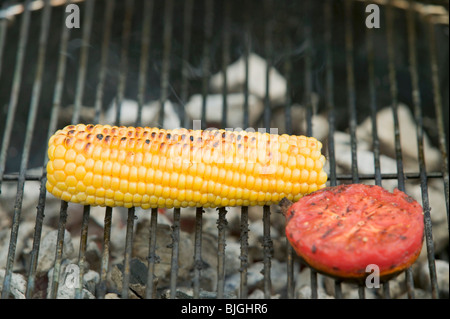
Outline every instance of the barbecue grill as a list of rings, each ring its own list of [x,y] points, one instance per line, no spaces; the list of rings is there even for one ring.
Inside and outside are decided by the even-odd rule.
[[[216,211],[174,209],[169,211],[128,209],[120,233],[113,229],[113,218],[124,211],[117,208],[100,208],[103,217],[94,222],[93,207],[72,204],[47,196],[45,167],[47,140],[56,130],[70,123],[101,123],[168,127],[172,117],[179,126],[190,128],[200,119],[202,129],[209,127],[226,128],[237,121],[244,127],[279,128],[279,133],[317,135],[322,127],[314,120],[321,114],[328,129],[322,137],[328,164],[329,186],[345,183],[393,184],[401,190],[416,190],[424,209],[425,230],[424,263],[429,274],[424,285],[416,276],[412,266],[396,279],[383,283],[378,297],[391,298],[395,284],[405,285],[406,298],[421,298],[416,287],[421,286],[433,298],[443,297],[436,260],[448,261],[448,12],[448,1],[371,1],[379,10],[380,28],[370,28],[366,25],[368,1],[193,1],[88,0],[84,1],[5,1],[0,9],[0,183],[2,212],[0,224],[5,248],[0,266],[2,298],[57,298],[62,287],[76,282],[73,298],[87,298],[86,274],[96,277],[89,297],[152,298],[247,298],[258,289],[262,297],[296,298],[301,284],[309,285],[308,298],[323,298],[323,277],[311,268],[309,277],[302,275],[307,268],[273,225],[279,216],[277,206],[221,208]],[[406,139],[415,141],[416,169],[406,168],[404,136],[400,106],[404,104],[413,117],[414,134]],[[394,171],[383,171],[384,145],[381,137],[386,125],[377,115],[386,105],[393,128],[392,135]],[[263,58],[263,94],[258,97],[262,110],[254,116],[252,83],[253,53]],[[372,173],[360,172],[359,129],[369,122]],[[40,266],[47,228],[55,229],[51,266],[43,272]],[[162,248],[158,230],[169,238],[170,266],[165,279],[158,272]],[[145,227],[146,259],[137,260],[135,252],[138,227]],[[236,86],[227,68],[239,59],[244,63],[243,81]],[[445,216],[443,242],[438,249],[433,216],[440,212]],[[346,297],[345,284],[336,279],[327,293],[337,298]],[[78,256],[69,261],[66,253],[69,234],[78,240]],[[257,249],[249,243],[256,221],[254,211],[259,216],[261,231]],[[216,253],[214,267],[207,264],[205,243],[212,238]],[[275,84],[274,70],[285,79],[281,97],[275,98],[272,93]],[[111,248],[115,236],[123,239],[123,249],[113,264]],[[346,154],[337,146],[337,132],[347,132],[349,139]],[[429,168],[428,143],[439,153],[439,166]],[[187,106],[195,93],[201,96],[197,115],[191,115]],[[275,289],[274,269],[280,262],[287,271]],[[350,287],[360,298],[375,297],[362,285]],[[261,280],[253,286],[251,267],[256,262],[260,264]],[[237,108],[231,109],[231,96],[237,90],[244,96]],[[215,236],[206,233],[206,222],[216,220]],[[347,171],[339,166],[339,159],[345,156],[351,158]],[[99,252],[95,264],[89,254],[92,241]],[[212,288],[204,286],[209,272],[216,278]],[[211,106],[211,93],[220,94],[218,106]],[[230,290],[230,277],[237,274],[239,284]],[[15,286],[16,274],[22,277],[22,292]],[[437,197],[430,194],[431,182],[439,187]],[[185,277],[180,275],[184,264],[192,265]],[[226,272],[232,262],[238,265],[235,273]],[[182,252],[187,246],[192,253],[187,260]],[[222,77],[217,86],[213,80],[218,73]],[[229,230],[237,219],[237,233]],[[239,253],[229,252],[236,242]],[[31,208],[23,206],[25,201],[35,203]],[[28,229],[23,220],[31,221],[33,227]],[[184,233],[192,234],[192,240],[186,241]],[[149,223],[139,225],[139,219],[146,219]]]

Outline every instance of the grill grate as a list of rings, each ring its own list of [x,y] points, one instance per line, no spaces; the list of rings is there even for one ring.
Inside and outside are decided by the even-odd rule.
[[[315,136],[313,117],[321,109],[326,112],[329,128],[326,138],[329,184],[373,182],[379,186],[390,180],[397,180],[398,189],[405,191],[407,181],[418,179],[424,211],[426,251],[430,276],[431,297],[438,298],[439,293],[432,225],[429,180],[442,180],[448,224],[448,123],[444,114],[448,109],[448,102],[443,95],[448,88],[448,73],[440,75],[442,64],[448,63],[448,46],[444,59],[439,54],[437,35],[448,25],[448,2],[427,5],[416,2],[390,1],[382,7],[382,29],[359,28],[366,3],[362,1],[284,2],[265,1],[262,7],[253,2],[172,0],[162,2],[129,0],[123,2],[94,0],[76,1],[81,10],[81,29],[67,29],[64,9],[71,1],[26,1],[22,4],[5,3],[0,12],[0,105],[4,108],[0,122],[0,188],[16,184],[8,250],[1,298],[11,298],[11,282],[14,271],[26,182],[36,181],[40,183],[32,248],[26,276],[25,298],[35,298],[38,259],[47,208],[45,168],[36,172],[32,167],[43,167],[47,160],[45,149],[46,141],[64,122],[77,123],[90,117],[90,121],[99,124],[109,102],[115,102],[114,125],[123,124],[125,99],[131,95],[137,100],[136,126],[147,123],[142,111],[151,94],[160,103],[158,126],[165,127],[164,116],[170,101],[180,106],[176,110],[183,126],[192,127],[184,106],[193,92],[202,96],[200,121],[203,129],[207,128],[211,77],[216,72],[223,72],[221,128],[226,128],[231,121],[227,67],[241,54],[244,60],[245,78],[243,87],[244,99],[242,110],[232,117],[242,117],[243,127],[250,127],[250,82],[249,62],[251,51],[259,52],[266,60],[263,110],[258,124],[267,129],[273,125],[273,116],[278,107],[283,110],[285,133],[292,134],[296,128],[292,122],[293,104],[301,101],[306,110],[306,135]],[[416,136],[418,148],[418,171],[405,171],[399,124],[399,107],[406,90],[416,125]],[[394,130],[396,173],[383,173],[381,169],[381,149],[376,112],[385,104],[391,105]],[[273,207],[260,207],[262,217],[263,291],[265,299],[273,295],[271,275],[274,247],[271,223]],[[53,273],[48,279],[50,298],[56,298],[62,278],[64,240],[70,208],[67,202],[61,201]],[[219,208],[217,215],[217,298],[226,298],[227,208]],[[372,127],[374,174],[359,173],[357,128],[364,115],[369,115]],[[249,208],[243,206],[240,211],[240,284],[238,298],[248,298],[249,240]],[[105,208],[100,275],[95,297],[104,298],[108,289],[113,208]],[[194,298],[201,298],[204,263],[202,258],[203,208],[196,208],[192,285]],[[145,298],[159,298],[158,283],[155,279],[158,215],[158,209],[151,209],[150,230]],[[169,284],[170,298],[177,298],[179,268],[180,236],[184,212],[174,208],[173,213],[170,277]],[[127,213],[122,290],[118,293],[123,298],[130,298],[132,252],[136,211],[132,207]],[[433,117],[442,162],[441,171],[426,171],[424,137],[426,133],[424,117]],[[338,172],[335,132],[348,130],[350,134],[351,171]],[[86,271],[86,256],[91,208],[85,205],[82,216],[78,260],[80,283]],[[284,298],[296,298],[297,258],[291,246],[286,244],[287,274]],[[283,71],[287,88],[284,102],[276,106],[271,97],[271,66]],[[319,273],[310,270],[311,298],[319,298]],[[415,281],[410,267],[405,276],[408,298],[415,298]],[[335,298],[343,298],[342,283],[335,280]],[[399,39],[398,21],[404,21],[406,39]],[[383,297],[391,298],[388,282],[383,284]],[[317,106],[314,101],[315,91],[325,97]],[[366,298],[365,286],[359,285],[359,298]],[[75,298],[83,298],[82,287],[75,290]],[[386,51],[380,56],[379,43],[386,43]],[[17,32],[17,45],[8,45]],[[400,77],[406,67],[409,76],[405,80]],[[398,63],[400,56],[407,57],[407,64]],[[319,23],[312,18],[315,13],[323,18]],[[384,72],[385,84],[380,84],[380,72]],[[10,152],[22,148],[14,158]]]

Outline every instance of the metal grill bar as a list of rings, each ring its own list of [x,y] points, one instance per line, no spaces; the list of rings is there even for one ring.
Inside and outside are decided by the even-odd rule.
[[[226,208],[219,208],[218,211],[217,227],[218,229],[218,243],[217,275],[218,276],[217,283],[217,298],[221,299],[224,298],[225,274],[225,257],[226,235],[226,227],[228,223],[226,217],[226,212],[227,214]]]
[[[117,125],[120,125],[122,104],[125,92],[128,69],[128,57],[131,29],[134,7],[134,0],[127,0],[125,4],[125,13],[122,30],[122,37],[120,57],[120,69],[118,89],[116,97],[116,116],[115,121]],[[129,295],[130,273],[130,268],[132,249],[133,233],[135,214],[135,209],[129,207],[126,230],[126,238],[122,276],[122,288],[121,297],[124,299],[128,299]]]
[[[241,215],[240,238],[240,248],[241,252],[240,257],[240,270],[241,274],[240,281],[240,298],[245,299],[248,297],[248,284],[247,286],[248,279],[247,275],[248,275],[247,269],[249,265],[248,255],[249,253],[248,240],[249,236],[248,208],[246,205],[241,208]]]
[[[273,46],[272,42],[273,22],[272,14],[273,10],[273,4],[272,0],[265,0],[264,3],[265,22],[264,33],[264,49],[267,66],[266,65],[265,84],[264,111],[263,112],[264,126],[267,132],[269,130],[271,119],[270,91],[270,70],[272,66],[273,60]]]
[[[160,99],[159,122],[160,126],[164,128],[164,116],[165,104],[168,98],[170,62],[171,42],[172,30],[173,8],[173,0],[165,1],[164,20],[165,21],[163,31],[163,57],[161,75],[161,94]]]
[[[197,300],[200,296],[200,279],[201,271],[203,267],[203,263],[201,255],[202,239],[202,232],[203,212],[204,214],[203,208],[199,207],[196,210],[195,238],[194,257],[194,278],[193,282],[194,290],[193,295]]]
[[[127,0],[125,3],[125,15],[123,23],[122,32],[122,39],[120,57],[120,69],[118,89],[116,99],[116,117],[115,121],[116,125],[120,125],[121,115],[121,108],[124,97],[124,93],[126,85],[126,81],[128,70],[128,54],[130,38],[132,16],[134,8],[134,0]]]
[[[390,87],[390,91],[392,102],[392,106],[394,129],[395,150],[397,167],[398,181],[398,187],[401,191],[405,191],[405,180],[403,166],[402,152],[400,138],[400,133],[398,115],[398,91],[396,79],[397,75],[395,64],[395,41],[393,32],[394,24],[394,15],[393,8],[389,2],[386,8],[386,26],[387,24],[386,33],[387,42],[388,62],[388,72]]]
[[[201,129],[205,129],[207,121],[206,116],[207,97],[209,90],[209,83],[211,63],[210,60],[211,59],[210,55],[212,38],[213,22],[213,1],[205,0],[205,8],[204,31],[203,53],[202,68],[202,101],[201,124]]]
[[[263,260],[264,266],[263,270],[264,280],[264,294],[265,298],[270,298],[271,296],[271,263],[273,244],[270,233],[270,206],[265,205],[263,208]]]
[[[128,299],[129,295],[130,273],[130,266],[132,255],[133,231],[134,222],[135,218],[135,208],[133,207],[128,209],[128,215],[126,227],[126,238],[124,259],[123,266],[123,274],[122,290],[121,297],[124,299]]]
[[[228,85],[227,73],[226,70],[229,64],[230,58],[229,54],[230,48],[230,31],[231,1],[224,1],[224,19],[222,41],[223,50],[222,51],[222,68],[223,80],[222,95],[223,99],[222,116],[222,121],[221,126],[223,129],[227,128],[227,121],[228,105],[227,101],[228,91],[227,87]]]
[[[291,91],[292,87],[291,83],[292,79],[292,71],[293,67],[292,62],[292,41],[287,35],[285,38],[286,50],[288,53],[285,60],[284,65],[284,74],[286,78],[287,83],[286,92],[286,100],[284,108],[286,134],[292,134],[292,123],[291,114],[292,108]],[[295,291],[294,268],[294,250],[288,240],[286,240],[287,267],[287,298],[292,299],[295,297]]]
[[[186,115],[185,109],[184,107],[188,99],[189,82],[188,81],[188,73],[190,44],[191,40],[192,19],[193,5],[193,0],[184,1],[185,7],[184,5],[183,28],[184,32],[183,33],[182,69],[181,76],[181,91],[180,95],[181,99],[181,103],[183,106],[181,109],[181,117],[183,120],[183,127],[189,127],[189,119]]]
[[[352,9],[353,2],[350,0],[345,0],[345,15],[346,19],[345,28],[345,44],[346,60],[347,82],[347,95],[348,101],[349,123],[350,136],[351,140],[352,178],[352,183],[358,183],[359,181],[357,158],[357,151],[356,128],[357,124],[356,115],[356,98],[354,74],[354,60],[353,56],[354,52],[353,43]]]
[[[304,32],[305,54],[305,69],[304,88],[306,112],[306,136],[313,136],[312,116],[313,112],[312,99],[312,40],[311,20],[310,18],[311,12],[311,4],[309,0],[305,0],[303,8],[304,12]],[[310,271],[311,289],[311,299],[318,299],[318,292],[317,271],[311,267]]]
[[[111,29],[113,17],[114,8],[115,4],[115,0],[111,0],[106,2],[105,17],[103,28],[103,39],[101,47],[101,53],[100,64],[99,79],[96,90],[95,107],[95,112],[94,123],[98,123],[100,118],[101,113],[103,108],[103,102],[104,90],[108,60],[108,50],[110,42],[111,34]]]
[[[155,208],[151,210],[150,230],[149,243],[148,271],[147,279],[146,294],[147,299],[155,298],[156,291],[156,283],[154,280],[155,267],[155,263],[157,263],[158,259],[155,252],[156,250],[156,233],[158,213],[158,209]]]
[[[101,47],[100,67],[98,84],[96,88],[95,107],[94,123],[98,123],[100,120],[100,115],[103,109],[103,100],[107,67],[108,63],[109,47],[111,36],[111,29],[115,4],[115,0],[107,1],[105,12],[105,18],[103,26],[103,39]],[[105,296],[107,287],[106,286],[107,276],[109,269],[110,246],[112,219],[112,208],[108,206],[105,210],[104,225],[103,246],[100,275],[100,281],[97,288],[96,293],[97,298],[103,299]]]
[[[422,174],[426,173],[423,166],[423,131],[422,133],[423,125],[422,121],[421,108],[420,93],[418,83],[417,65],[416,48],[415,38],[414,21],[414,12],[411,4],[407,14],[408,45],[409,57],[409,61],[412,85],[412,94],[417,126],[417,134],[419,150],[421,180],[425,180]],[[412,285],[410,284],[407,284],[408,293],[409,296],[414,297],[414,293],[412,289]],[[412,283],[412,274],[413,273],[409,272],[406,274],[407,278],[407,282],[408,283],[408,279]]]
[[[107,287],[106,286],[107,277],[109,269],[110,245],[111,236],[112,214],[112,207],[107,207],[105,211],[104,225],[103,248],[101,262],[100,281],[98,285],[96,290],[97,294],[97,298],[103,299],[105,296]]]
[[[351,147],[352,178],[352,183],[359,183],[360,179],[358,169],[357,148],[356,129],[357,125],[356,110],[356,95],[354,73],[354,56],[353,33],[352,18],[351,20],[353,2],[350,0],[345,0],[345,15],[346,19],[345,28],[345,44],[346,60],[347,82],[347,94],[348,102],[349,124]],[[358,287],[359,299],[365,299],[365,288],[361,283]]]
[[[366,45],[368,60],[369,91],[369,96],[371,113],[372,135],[373,146],[375,181],[375,185],[382,186],[381,170],[380,163],[380,144],[378,136],[377,121],[377,103],[376,96],[374,64],[374,46],[373,31],[371,28],[367,28],[366,36]],[[383,295],[385,299],[390,299],[390,295],[389,282],[383,282]]]
[[[90,215],[90,206],[84,206],[83,213],[82,223],[81,228],[80,245],[78,262],[79,272],[79,284],[75,291],[75,299],[82,299],[82,286],[86,265],[86,253],[88,234],[88,227]]]
[[[398,181],[398,189],[405,192],[405,179],[403,167],[402,150],[400,140],[400,133],[398,117],[398,98],[397,96],[398,92],[396,80],[395,55],[394,36],[393,32],[394,22],[394,14],[392,4],[392,2],[389,2],[386,8],[386,25],[387,23],[386,35],[388,47],[388,72],[392,105],[394,129],[395,150],[397,167]],[[414,286],[411,267],[405,271],[406,284],[409,299],[415,298],[414,291]]]
[[[170,283],[170,295],[171,299],[175,299],[176,295],[176,287],[178,272],[178,259],[179,255],[180,225],[180,208],[175,208],[173,213],[174,219],[173,217],[172,234],[172,242],[171,246],[172,250],[171,266]]]
[[[244,49],[243,56],[244,60],[245,76],[244,86],[243,90],[244,94],[243,117],[243,122],[245,128],[249,127],[249,56],[251,48],[251,20],[249,12],[250,4],[250,0],[246,0],[244,3],[246,8],[244,15],[244,40],[243,38],[244,45]]]
[[[142,34],[141,41],[141,53],[139,73],[138,84],[138,96],[137,94],[138,109],[136,122],[136,126],[141,126],[142,118],[142,109],[145,102],[145,93],[148,67],[149,49],[151,42],[151,34],[152,28],[154,0],[149,1],[145,1],[144,5],[143,16]]]
[[[335,146],[334,140],[335,126],[334,90],[333,58],[332,49],[332,41],[333,37],[332,30],[333,26],[332,11],[332,1],[328,0],[325,4],[324,8],[325,24],[324,40],[325,42],[325,59],[326,75],[325,73],[326,91],[325,101],[328,114],[329,131],[328,136],[328,157],[330,165],[329,166],[330,172],[329,174],[330,186],[337,186],[336,169]],[[340,299],[342,298],[342,292],[341,283],[339,280],[335,280],[334,288],[335,298]]]
[[[6,39],[7,21],[6,19],[1,19],[0,22],[0,77],[2,72],[2,67],[3,57]],[[7,6],[7,5],[6,1],[3,5],[1,10],[5,10]]]
[[[368,67],[369,83],[370,101],[371,117],[372,131],[373,145],[374,161],[375,183],[380,186],[382,185],[382,181],[380,163],[380,145],[378,135],[376,113],[377,115],[376,87],[375,89],[374,59],[373,32],[371,28],[367,28],[367,39],[366,44],[368,55]]]
[[[240,242],[240,248],[241,252],[240,259],[241,262],[240,267],[240,298],[246,299],[248,296],[248,272],[249,262],[248,258],[249,250],[248,238],[249,228],[249,224],[248,207],[244,205],[241,209]],[[249,122],[249,56],[251,48],[251,31],[249,11],[250,5],[250,1],[248,0],[244,2],[246,10],[243,18],[244,20],[244,39],[243,37],[244,50],[243,55],[245,76],[243,92],[244,92],[243,119],[244,127],[246,128],[250,127]]]
[[[54,300],[57,296],[60,278],[60,274],[62,259],[63,250],[64,242],[65,228],[66,230],[67,213],[68,203],[64,201],[61,201],[60,218],[58,224],[57,243],[55,255],[55,263],[53,269],[53,274],[51,283],[51,287],[50,298]]]
[[[75,96],[74,108],[72,118],[72,123],[78,123],[79,121],[81,108],[82,106],[82,101],[84,93],[87,67],[88,63],[88,55],[90,38],[92,26],[93,13],[94,9],[94,0],[86,0],[86,7],[83,22],[83,32],[78,74]]]
[[[419,162],[419,167],[421,178],[422,204],[424,209],[425,234],[428,262],[431,284],[431,291],[433,299],[439,298],[435,260],[434,243],[433,239],[432,226],[430,211],[428,191],[428,186],[426,177],[425,160],[424,154],[423,133],[421,126],[422,122],[420,109],[418,104],[415,104],[415,114],[418,122],[417,131]],[[434,29],[430,27],[430,52],[432,67],[432,74],[434,89],[436,89],[436,81],[435,79],[438,75],[436,66],[433,60],[435,44],[434,41]],[[440,94],[439,90],[435,95],[435,99],[436,106],[440,104]],[[414,54],[411,58],[411,62],[414,63],[415,57]],[[413,36],[408,39],[414,41]],[[414,102],[418,103],[418,99]],[[448,212],[448,204],[447,206],[447,214]],[[414,42],[409,45],[414,45]],[[415,99],[419,98],[417,95]],[[447,197],[448,199],[448,192]]]
[[[312,31],[310,15],[311,15],[311,4],[309,0],[305,0],[303,5],[304,15],[303,19],[304,21],[304,33],[305,55],[304,92],[305,96],[306,116],[306,134],[309,136],[313,136],[312,115],[314,111],[312,104],[312,45],[313,47],[312,38]]]

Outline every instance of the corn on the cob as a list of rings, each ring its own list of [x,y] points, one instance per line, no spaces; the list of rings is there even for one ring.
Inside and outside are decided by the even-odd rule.
[[[245,206],[276,204],[284,197],[294,201],[306,194],[325,187],[327,176],[323,169],[325,159],[321,152],[322,144],[313,137],[281,135],[242,131],[237,132],[221,130],[189,130],[185,129],[167,130],[145,127],[120,127],[105,125],[89,125],[80,124],[68,126],[56,132],[49,140],[46,188],[51,194],[66,201],[87,205],[116,206],[149,208]]]

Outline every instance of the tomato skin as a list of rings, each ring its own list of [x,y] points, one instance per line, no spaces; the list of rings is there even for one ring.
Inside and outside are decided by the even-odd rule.
[[[360,280],[367,276],[366,267],[372,263],[379,267],[381,279],[391,277],[413,264],[419,255],[422,247],[424,227],[422,207],[417,201],[397,189],[392,193],[379,186],[358,184],[350,184],[325,188],[305,196],[291,206],[286,213],[286,235],[296,252],[312,267],[323,273],[343,279],[354,280]]]

